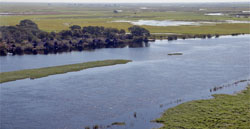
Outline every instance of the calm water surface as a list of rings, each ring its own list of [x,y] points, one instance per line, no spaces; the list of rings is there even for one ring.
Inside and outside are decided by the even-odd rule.
[[[156,26],[174,26],[189,25],[200,25],[200,22],[195,22],[183,21],[179,21],[165,20],[161,21],[157,20],[146,20],[130,21],[123,20],[119,20],[117,21],[112,21],[115,22],[126,22],[130,23],[134,25],[141,25]]]
[[[112,21],[115,22],[126,22],[130,23],[134,25],[139,25],[156,26],[175,26],[192,25],[196,25],[198,26],[204,24],[212,24],[229,23],[250,23],[249,21],[244,21],[228,20],[218,22],[217,20],[217,22],[205,21],[181,21],[165,20],[145,20],[131,21],[123,20],[119,20],[117,21]],[[221,13],[211,13],[207,14],[204,15],[213,15],[215,16],[220,15],[224,15]]]
[[[233,83],[236,81],[250,78],[250,39],[249,35],[234,37],[229,36],[216,39],[193,40],[159,41],[150,44],[150,47],[142,48],[101,49],[90,52],[75,52],[59,54],[43,55],[8,56],[4,57],[0,57],[1,65],[1,71],[12,71],[16,70],[85,62],[89,61],[109,59],[131,59],[133,62],[126,64],[89,69],[77,72],[72,72],[64,74],[51,76],[33,80],[27,79],[0,84],[0,113],[1,128],[6,129],[11,129],[15,128],[22,129],[80,129],[89,126],[98,125],[104,128],[114,122],[126,122],[126,126],[111,126],[110,128],[114,129],[118,128],[125,129],[149,129],[161,125],[149,122],[160,116],[163,111],[180,103],[191,100],[211,98],[211,94],[220,93],[227,93],[231,94],[243,90],[248,82],[230,86],[214,92],[210,92],[210,89],[215,87]],[[167,56],[173,52],[183,52],[182,56]],[[135,119],[134,115],[134,111],[137,115]]]

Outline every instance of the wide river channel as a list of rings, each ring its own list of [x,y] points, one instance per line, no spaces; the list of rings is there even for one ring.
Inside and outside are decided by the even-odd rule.
[[[83,129],[87,126],[92,128],[95,124],[102,128],[121,129],[147,129],[160,127],[161,125],[149,121],[159,118],[164,110],[186,101],[211,98],[211,95],[221,93],[232,94],[244,89],[249,82],[250,76],[250,36],[248,35],[234,37],[230,36],[223,36],[219,38],[207,39],[194,39],[170,41],[164,40],[160,40],[150,43],[149,47],[137,48],[128,48],[100,49],[92,51],[72,52],[59,54],[39,55],[8,56],[0,57],[1,68],[1,72],[13,71],[17,70],[52,66],[85,62],[90,61],[110,59],[129,59],[134,61],[127,64],[95,68],[74,72],[46,77],[33,80],[27,79],[4,83],[0,84],[0,124],[1,129]],[[182,52],[183,55],[168,56],[168,53]],[[114,122],[125,122],[125,125],[117,125],[109,126]],[[224,88],[215,91],[211,89],[222,85]],[[240,80],[249,80],[235,85],[234,83]]]

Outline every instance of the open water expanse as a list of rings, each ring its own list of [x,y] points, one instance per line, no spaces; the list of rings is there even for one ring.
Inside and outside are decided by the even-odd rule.
[[[250,35],[245,35],[236,37],[228,36],[211,39],[194,39],[171,41],[163,40],[150,43],[149,47],[137,48],[128,48],[100,49],[92,51],[74,52],[58,54],[11,56],[0,57],[1,68],[1,72],[44,67],[85,62],[98,60],[113,59],[129,59],[134,61],[126,64],[112,66],[93,68],[81,71],[51,76],[33,80],[27,79],[4,83],[0,85],[0,127],[4,129],[80,129],[87,126],[91,127],[95,125],[104,128],[108,127],[112,129],[148,129],[162,126],[149,121],[159,118],[163,111],[180,103],[192,100],[211,98],[211,94],[224,93],[231,94],[243,90],[249,82],[250,76]],[[114,122],[126,122],[125,126],[109,126]],[[167,54],[177,52],[183,53],[183,55],[170,56]],[[212,89],[219,86],[228,86],[214,92]],[[249,80],[235,85],[234,83],[240,80]]]

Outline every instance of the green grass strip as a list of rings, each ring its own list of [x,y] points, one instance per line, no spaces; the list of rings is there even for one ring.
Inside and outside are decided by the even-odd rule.
[[[68,72],[79,71],[85,69],[97,67],[114,65],[119,64],[125,64],[129,62],[131,62],[131,60],[105,60],[103,61],[98,61],[90,62],[75,64],[66,65],[49,67],[34,69],[29,69],[17,71],[8,72],[4,72],[0,73],[0,83],[2,83],[12,81],[29,78],[32,79],[34,79],[44,77],[51,75],[67,73]]]
[[[240,93],[233,95],[220,94],[214,95],[213,99],[193,101],[181,104],[175,107],[169,109],[163,114],[161,118],[160,118],[155,121],[161,123],[165,125],[159,129],[218,129],[249,129],[250,125],[250,85],[248,85],[248,88]]]

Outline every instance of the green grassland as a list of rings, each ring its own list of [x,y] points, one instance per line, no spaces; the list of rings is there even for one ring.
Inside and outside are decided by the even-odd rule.
[[[19,70],[21,71],[4,72],[0,73],[0,83],[1,83],[18,80],[28,78],[32,79],[44,77],[51,75],[67,73],[68,72],[79,71],[85,69],[97,67],[114,65],[119,64],[125,64],[132,61],[128,60],[105,60],[103,61],[98,61],[90,62],[75,64],[66,65],[49,67],[35,69]]]
[[[111,27],[128,30],[126,29],[133,25],[132,24],[123,22],[111,22],[118,20],[170,20],[193,21],[222,21],[229,20],[246,21],[250,21],[250,18],[246,18],[242,17],[238,18],[231,15],[217,16],[207,16],[203,14],[210,12],[221,12],[229,14],[233,14],[245,10],[249,10],[246,5],[241,5],[234,7],[231,5],[220,7],[212,5],[208,5],[204,7],[207,11],[199,11],[199,5],[194,6],[186,5],[188,7],[183,7],[179,5],[157,5],[159,4],[147,5],[149,4],[141,5],[128,4],[122,5],[104,5],[100,4],[96,5],[89,5],[81,4],[83,5],[65,4],[0,4],[0,13],[17,13],[17,15],[0,15],[0,25],[14,25],[18,24],[20,20],[27,19],[33,20],[34,22],[38,24],[39,28],[47,32],[56,31],[56,32],[67,29],[70,25],[91,26],[98,26]],[[151,33],[167,33],[190,34],[221,34],[244,33],[249,33],[250,24],[238,24],[221,23],[223,24],[210,25],[206,24],[201,26],[170,26],[166,27],[148,26],[143,26],[148,29],[149,29]],[[124,12],[117,13],[113,13],[113,10],[121,10]],[[139,8],[146,7],[149,9],[144,10]]]
[[[165,125],[160,129],[178,129],[182,128],[189,129],[242,129],[249,129],[250,125],[250,85],[248,85],[248,88],[240,93],[234,95],[218,94],[214,95],[214,99],[205,100],[201,100],[193,101],[181,104],[173,108],[168,109],[161,117],[155,121],[161,123]]]
[[[218,24],[212,25],[194,26],[175,26],[161,27],[143,26],[146,28],[150,30],[151,30],[152,33],[169,33],[186,34],[212,34],[229,35],[235,33],[242,33],[249,34],[250,32],[250,24],[245,24],[239,23],[241,24]]]

